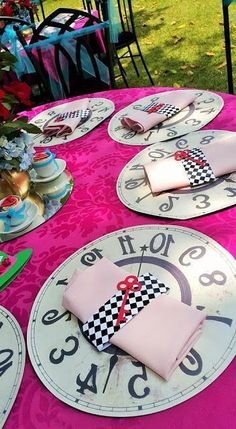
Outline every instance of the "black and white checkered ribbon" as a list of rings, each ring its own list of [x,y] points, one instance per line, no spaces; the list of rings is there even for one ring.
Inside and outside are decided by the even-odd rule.
[[[207,160],[205,155],[202,150],[198,148],[195,148],[191,150],[176,151],[175,156],[175,160],[181,160],[187,174],[190,186],[195,186],[205,184],[216,179],[216,178]]]
[[[55,122],[60,122],[68,119],[81,118],[81,119],[83,122],[88,119],[91,113],[90,109],[79,109],[81,110],[77,110],[66,112],[63,113],[58,115],[56,119],[55,117]]]
[[[131,291],[129,293],[125,305],[125,314],[126,312],[125,321],[120,322],[117,326],[117,322],[125,294],[125,291],[119,290],[115,295],[99,308],[98,312],[94,313],[82,327],[83,332],[98,350],[101,351],[110,345],[110,338],[144,308],[151,300],[156,298],[161,294],[165,293],[170,289],[162,283],[159,283],[156,277],[149,273],[145,273],[137,278],[141,286],[141,290]]]
[[[171,104],[158,102],[156,101],[157,102],[152,102],[140,110],[147,112],[148,113],[154,113],[163,114],[168,118],[170,118],[180,112],[180,109],[177,107]]]

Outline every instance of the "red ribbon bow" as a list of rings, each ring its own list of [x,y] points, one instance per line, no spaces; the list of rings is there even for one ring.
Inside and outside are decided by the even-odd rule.
[[[142,285],[138,282],[138,278],[135,276],[131,275],[127,277],[122,281],[117,284],[117,287],[118,291],[125,291],[125,293],[122,304],[119,311],[118,317],[116,322],[116,326],[120,325],[121,322],[125,322],[126,320],[126,315],[129,311],[124,308],[125,307],[128,296],[130,291],[139,291],[142,287]]]
[[[0,264],[0,274],[1,274],[6,271],[7,267],[11,264],[10,257],[9,259],[8,257],[4,259]]]
[[[176,151],[174,155],[175,160],[180,161],[178,160],[188,159],[202,166],[202,167],[205,166],[206,163],[204,161],[197,159],[192,158],[189,154],[190,151],[188,150],[179,150],[181,151]]]

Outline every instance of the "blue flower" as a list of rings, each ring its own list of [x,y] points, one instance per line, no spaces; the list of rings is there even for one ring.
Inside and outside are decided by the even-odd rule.
[[[24,155],[23,153],[22,159],[20,163],[20,165],[19,165],[21,170],[26,170],[30,167],[32,160],[26,152]]]
[[[18,168],[21,170],[27,170],[32,163],[33,155],[35,151],[33,147],[33,141],[32,136],[23,131],[22,131],[19,136],[9,140],[5,137],[1,139],[0,146],[0,169],[4,169],[9,170],[16,168],[16,161],[18,164]],[[12,163],[6,161],[13,161]]]

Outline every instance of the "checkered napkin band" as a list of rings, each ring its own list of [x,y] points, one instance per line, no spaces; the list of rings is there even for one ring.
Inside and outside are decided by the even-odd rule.
[[[207,183],[216,179],[216,178],[202,150],[198,148],[193,148],[195,149],[189,150],[177,151],[174,156],[176,160],[181,160],[187,174],[190,186],[194,186],[201,185]]]
[[[171,104],[165,103],[156,102],[152,102],[150,103],[142,109],[140,110],[145,111],[148,113],[154,113],[163,114],[168,118],[170,118],[176,114],[179,113],[180,109],[177,107]]]
[[[111,345],[109,341],[113,335],[136,315],[153,299],[157,298],[160,294],[165,293],[170,289],[162,283],[159,283],[156,277],[150,273],[146,273],[138,277],[134,276],[129,276],[122,282],[118,283],[117,287],[118,291],[115,295],[99,308],[99,310],[91,316],[87,322],[83,325],[82,329],[84,333],[97,349],[101,351]]]
[[[68,119],[81,118],[81,120],[85,121],[90,115],[90,113],[91,113],[89,109],[79,109],[81,110],[76,110],[63,113],[57,116],[54,121],[56,122],[60,122]]]

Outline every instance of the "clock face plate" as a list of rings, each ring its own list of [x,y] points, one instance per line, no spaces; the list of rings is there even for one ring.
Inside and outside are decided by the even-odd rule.
[[[236,136],[236,133],[224,131],[213,131],[209,130],[192,133],[184,137],[167,142],[160,142],[143,150],[128,163],[121,172],[117,181],[117,194],[122,203],[130,209],[139,212],[155,216],[178,219],[187,219],[202,216],[217,211],[235,204],[236,198],[236,172],[220,177],[215,181],[208,184],[194,187],[164,192],[158,195],[152,194],[144,174],[143,165],[151,162],[155,162],[170,156],[178,150],[192,149],[197,147],[203,148],[207,145],[217,144],[217,142],[224,141],[227,137]]]
[[[59,399],[71,406],[89,413],[108,416],[134,416],[154,413],[174,406],[192,397],[208,386],[224,371],[235,355],[236,330],[236,320],[235,316],[236,298],[235,261],[229,253],[212,239],[192,229],[173,226],[146,225],[119,230],[104,236],[92,242],[69,257],[50,277],[41,289],[35,301],[31,312],[27,335],[28,349],[31,362],[39,378],[49,391]],[[87,342],[81,331],[81,324],[76,317],[62,307],[62,298],[64,289],[75,268],[85,270],[104,256],[108,258],[129,273],[137,275],[140,267],[140,274],[148,271],[157,276],[159,280],[170,287],[170,296],[205,312],[207,316],[202,335],[188,355],[167,382],[136,360],[114,346],[100,352]],[[99,294],[99,283],[97,287]]]
[[[71,141],[79,138],[83,136],[92,130],[96,127],[112,114],[115,108],[114,103],[108,99],[102,98],[93,98],[89,100],[89,107],[92,112],[91,117],[85,122],[76,128],[74,132],[71,135],[59,137],[48,137],[43,134],[38,134],[33,137],[34,145],[36,147],[49,147],[61,144],[69,143]],[[44,125],[61,111],[62,104],[58,105],[43,111],[34,117],[30,122],[35,125],[42,129]],[[66,103],[66,106],[69,110],[70,103]],[[75,104],[73,101],[73,107]]]
[[[108,127],[108,131],[111,138],[116,141],[128,145],[141,145],[145,146],[179,137],[202,128],[216,117],[222,109],[224,105],[223,99],[219,95],[206,91],[198,90],[185,90],[199,96],[192,104],[188,106],[172,118],[165,121],[160,125],[144,133],[139,134],[134,131],[124,128],[119,120],[126,116],[131,108],[137,109],[141,109],[151,102],[156,101],[163,102],[163,96],[170,93],[172,91],[168,91],[151,95],[134,102],[114,115],[110,121]]]
[[[1,384],[0,407],[0,426],[2,428],[8,416],[16,398],[20,385],[23,374],[25,363],[25,345],[23,335],[20,327],[18,323],[11,313],[7,311],[4,307],[0,306],[0,370]]]

